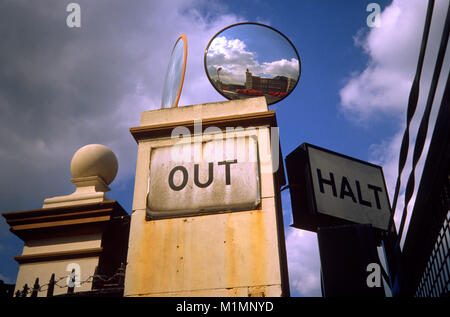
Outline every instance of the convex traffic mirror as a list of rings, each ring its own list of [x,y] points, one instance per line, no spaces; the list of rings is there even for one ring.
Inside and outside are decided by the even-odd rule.
[[[291,41],[280,32],[273,28],[263,24],[246,22],[232,25],[218,32],[210,41],[205,51],[204,64],[206,73],[211,83],[219,93],[229,100],[246,98],[265,95],[268,105],[278,102],[290,94],[297,84],[302,70],[298,53]]]

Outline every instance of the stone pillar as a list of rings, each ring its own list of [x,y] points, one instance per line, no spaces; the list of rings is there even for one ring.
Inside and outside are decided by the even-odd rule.
[[[279,188],[284,184],[284,172],[280,153],[275,111],[268,111],[264,96],[250,99],[204,104],[142,112],[140,127],[131,128],[131,132],[138,144],[138,153],[133,205],[129,242],[124,296],[289,296],[289,289],[281,204]],[[246,155],[235,154],[240,143]]]
[[[75,293],[92,290],[92,282],[80,283],[88,280],[96,271],[111,276],[126,258],[128,235],[128,228],[126,224],[122,226],[118,223],[128,216],[118,202],[107,199],[105,192],[109,190],[108,185],[114,180],[118,167],[117,158],[105,145],[93,144],[79,149],[73,157],[71,166],[72,180],[76,187],[75,192],[69,195],[54,197],[45,199],[43,208],[38,209],[7,212],[2,214],[9,226],[11,232],[24,241],[23,253],[14,258],[19,264],[19,270],[16,281],[15,292],[22,289],[25,284],[32,286],[38,277],[41,286],[50,282],[53,273],[59,286],[67,286],[69,274],[75,269]],[[60,288],[55,286],[53,295],[67,294],[67,287]],[[47,295],[46,287],[36,295],[40,297]]]

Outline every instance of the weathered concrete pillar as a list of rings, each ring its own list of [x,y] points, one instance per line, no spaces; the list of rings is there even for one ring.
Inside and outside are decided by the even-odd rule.
[[[140,127],[131,128],[131,132],[138,144],[138,154],[124,296],[289,296],[289,291],[281,204],[279,188],[285,183],[275,113],[268,110],[264,96],[250,99],[204,104],[142,112]]]
[[[98,268],[101,274],[107,274],[111,276],[125,259],[126,255],[126,246],[128,239],[128,226],[122,224],[118,218],[124,218],[128,215],[118,202],[109,199],[104,192],[109,191],[108,185],[114,180],[118,167],[117,157],[105,146],[97,144],[92,144],[83,147],[76,152],[71,163],[71,171],[76,189],[72,194],[44,199],[43,207],[39,209],[15,211],[2,214],[9,226],[11,232],[21,239],[24,243],[22,254],[14,257],[19,264],[19,269],[16,281],[15,291],[21,290],[25,284],[32,286],[38,277],[41,286],[53,281],[59,282],[58,286],[62,286],[68,284],[68,277],[72,271],[75,275],[74,293],[86,291],[91,291],[93,286],[90,278]],[[55,287],[51,295],[59,295],[67,293],[67,287]],[[36,291],[34,295],[42,297],[47,295],[47,286],[42,289]]]

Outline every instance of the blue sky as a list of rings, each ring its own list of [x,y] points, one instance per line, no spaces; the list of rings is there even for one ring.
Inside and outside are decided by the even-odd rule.
[[[127,130],[139,124],[140,112],[158,108],[161,102],[162,84],[171,49],[180,34],[185,32],[188,42],[188,62],[185,83],[179,106],[225,100],[210,84],[203,69],[203,53],[211,37],[224,27],[237,22],[260,22],[278,29],[293,42],[301,58],[302,71],[299,83],[290,96],[270,108],[277,111],[283,157],[287,155],[304,141],[383,166],[388,187],[392,191],[396,175],[400,134],[403,130],[408,93],[416,65],[426,6],[422,0],[365,1],[297,0],[198,1],[80,1],[82,24],[80,29],[67,29],[65,7],[69,2],[47,0],[45,5],[20,1],[8,1],[0,3],[0,60],[6,61],[0,72],[0,161],[2,167],[0,183],[0,211],[7,211],[40,208],[44,198],[69,194],[75,190],[70,182],[70,159],[77,149],[86,144],[99,143],[109,146],[119,158],[119,173],[107,196],[118,201],[129,213],[131,209],[137,146]],[[289,191],[283,191],[283,197],[291,290],[293,296],[320,296],[318,251],[314,234],[290,228],[291,221]],[[0,222],[0,279],[14,283],[18,267],[12,256],[21,254],[22,242],[10,233],[2,218]],[[431,62],[437,46],[447,1],[438,1],[430,41],[431,49],[425,62],[424,87],[430,81]],[[372,2],[378,3],[382,11],[380,28],[371,28],[366,25],[367,5]],[[448,57],[443,72],[448,71]]]

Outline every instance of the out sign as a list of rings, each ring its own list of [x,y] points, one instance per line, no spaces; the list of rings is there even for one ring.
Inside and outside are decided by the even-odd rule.
[[[147,199],[147,215],[149,219],[168,218],[199,214],[221,212],[251,210],[256,209],[261,200],[260,192],[259,164],[256,138],[249,136],[227,139],[214,140],[198,143],[189,143],[184,145],[166,146],[151,149],[149,180]]]
[[[309,173],[312,185],[312,194],[316,213],[323,214],[343,219],[358,223],[367,224],[371,224],[375,227],[385,230],[389,229],[388,228],[391,212],[383,174],[381,167],[336,153],[307,144],[306,146],[309,165]]]

